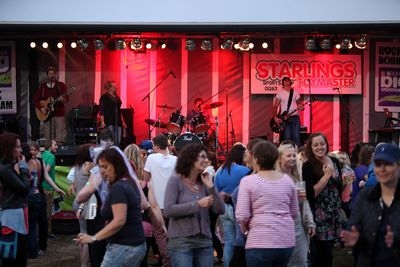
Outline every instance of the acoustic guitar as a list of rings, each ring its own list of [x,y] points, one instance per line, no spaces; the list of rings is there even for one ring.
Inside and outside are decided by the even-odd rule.
[[[315,101],[317,101],[317,99],[312,97],[311,100],[304,103],[294,110],[290,112],[285,111],[281,114],[276,116],[281,119],[282,122],[281,123],[277,123],[274,118],[275,117],[272,117],[269,124],[271,129],[274,133],[282,133],[284,130],[286,126],[290,121],[290,116],[292,115],[303,108],[304,106],[309,104]]]
[[[54,111],[54,105],[58,102],[60,102],[62,98],[76,91],[76,89],[75,87],[71,87],[65,92],[56,98],[50,97],[45,100],[41,100],[40,103],[40,104],[41,108],[39,108],[36,107],[35,109],[36,115],[39,120],[43,122],[47,120],[52,112]],[[41,109],[42,108],[46,108],[46,112],[44,114],[41,110]]]

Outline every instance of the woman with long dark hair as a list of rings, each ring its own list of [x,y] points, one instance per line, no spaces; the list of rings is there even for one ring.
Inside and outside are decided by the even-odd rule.
[[[29,169],[22,154],[21,142],[19,136],[11,133],[5,133],[0,135],[0,179],[2,192],[0,202],[0,222],[1,228],[0,235],[6,235],[17,234],[17,241],[16,256],[6,259],[2,259],[1,266],[6,267],[23,266],[27,266],[27,240],[28,226],[26,225],[27,209],[27,198],[29,191],[30,184],[29,179]]]
[[[102,177],[109,183],[109,191],[101,211],[102,218],[108,223],[101,230],[94,235],[90,235],[83,233],[78,234],[76,241],[81,244],[91,243],[106,239],[108,244],[101,266],[139,266],[145,256],[146,248],[145,238],[142,224],[141,207],[140,209],[141,197],[140,190],[131,174],[123,157],[117,149],[111,148],[101,152],[97,158],[97,163],[99,166]]]
[[[321,133],[312,133],[309,137],[306,146],[307,161],[303,164],[302,169],[303,179],[306,183],[306,190],[307,198],[310,204],[316,226],[316,234],[311,240],[311,261],[313,267],[331,267],[333,259],[333,247],[335,240],[339,238],[341,228],[346,219],[342,207],[341,194],[343,186],[341,168],[339,162],[336,158],[328,156],[329,146],[326,136]]]

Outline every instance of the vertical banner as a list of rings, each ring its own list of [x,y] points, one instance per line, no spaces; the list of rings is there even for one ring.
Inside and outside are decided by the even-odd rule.
[[[390,112],[400,112],[400,42],[378,42],[376,45],[375,72],[375,111],[383,111],[384,108],[388,108]]]
[[[15,56],[15,42],[0,42],[0,114],[17,114],[17,104],[16,81]]]
[[[344,55],[322,54],[318,55],[296,54],[252,54],[251,61],[251,90],[252,94],[276,94],[281,88],[281,80],[285,75],[291,78],[297,91],[302,94],[339,94],[339,88],[341,94],[362,94],[362,86],[361,55]]]

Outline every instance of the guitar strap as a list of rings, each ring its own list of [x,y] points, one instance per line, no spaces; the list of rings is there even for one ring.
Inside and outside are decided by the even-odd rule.
[[[293,96],[293,91],[294,91],[292,87],[290,90],[289,97],[288,101],[287,108],[286,112],[289,113],[289,110],[292,102]]]

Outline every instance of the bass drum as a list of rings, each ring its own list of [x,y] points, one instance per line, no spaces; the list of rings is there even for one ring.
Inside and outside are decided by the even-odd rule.
[[[188,144],[195,143],[203,144],[199,137],[191,133],[186,133],[177,137],[174,142],[174,147],[179,151],[185,146]]]

